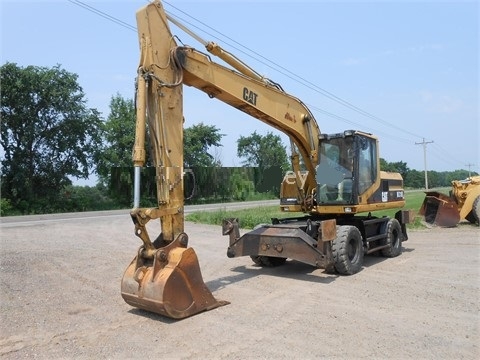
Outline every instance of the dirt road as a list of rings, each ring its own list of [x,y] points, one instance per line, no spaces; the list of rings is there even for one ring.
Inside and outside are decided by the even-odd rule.
[[[49,219],[1,224],[1,251],[0,358],[5,359],[155,359],[311,359],[324,358],[347,359],[480,359],[480,229],[465,224],[451,229],[435,228],[411,232],[401,257],[390,259],[368,256],[361,272],[353,276],[334,276],[300,263],[288,261],[284,267],[269,269],[255,267],[248,257],[232,259],[225,257],[228,238],[222,237],[220,227],[186,223],[190,244],[197,252],[205,281],[217,299],[231,301],[229,305],[179,321],[175,321],[132,308],[120,297],[120,282],[123,272],[135,254],[140,242],[133,234],[133,227],[127,213],[108,216],[91,216],[78,219]]]

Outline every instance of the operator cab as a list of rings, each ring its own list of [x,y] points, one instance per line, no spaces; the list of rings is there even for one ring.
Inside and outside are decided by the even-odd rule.
[[[317,205],[331,205],[346,204],[353,205],[358,204],[358,197],[364,193],[376,182],[379,172],[379,161],[377,153],[377,139],[370,134],[352,130],[341,133],[329,135],[325,134],[320,135],[319,158],[319,162],[316,168],[317,196]]]

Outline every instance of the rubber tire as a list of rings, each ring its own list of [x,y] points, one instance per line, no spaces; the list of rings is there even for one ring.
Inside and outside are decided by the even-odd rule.
[[[467,219],[470,223],[480,225],[480,196],[477,196],[472,205],[472,210],[470,211],[466,217],[466,221]]]
[[[261,260],[261,256],[255,255],[257,256],[252,255],[250,256],[255,265],[259,266],[263,266],[263,264]]]
[[[253,256],[250,256],[253,262],[257,265],[265,267],[275,267],[283,265],[286,261],[287,259],[286,258],[276,257],[252,255]]]
[[[472,224],[475,224],[476,222],[476,220],[474,216],[474,212],[472,211],[471,211],[466,215],[465,219]]]
[[[363,265],[364,251],[362,237],[360,231],[354,226],[339,226],[337,229],[337,238],[332,241],[332,252],[335,265],[335,270],[342,275],[351,275],[360,271]]]
[[[397,219],[390,219],[386,226],[386,231],[387,235],[386,244],[390,246],[381,250],[382,255],[386,257],[394,257],[399,256],[402,252],[402,242],[403,236],[401,226]]]

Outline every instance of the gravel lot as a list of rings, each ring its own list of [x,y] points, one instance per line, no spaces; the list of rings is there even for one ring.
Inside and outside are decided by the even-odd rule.
[[[301,359],[331,358],[340,359],[480,359],[480,229],[469,224],[461,224],[455,228],[434,228],[411,232],[402,255],[392,259],[367,255],[362,272],[352,276],[336,276],[297,262],[287,261],[285,266],[269,269],[255,267],[248,257],[230,259],[226,257],[228,238],[221,236],[221,227],[186,223],[186,231],[199,258],[204,280],[217,299],[231,301],[229,305],[182,320],[176,321],[130,307],[120,297],[120,283],[124,270],[135,255],[140,242],[134,235],[128,212],[90,214],[81,218],[43,217],[17,218],[15,222],[1,221],[0,302],[0,359],[99,359]]]

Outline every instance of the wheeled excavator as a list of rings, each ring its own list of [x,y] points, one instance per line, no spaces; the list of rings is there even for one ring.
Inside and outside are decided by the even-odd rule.
[[[140,54],[136,90],[136,131],[133,151],[134,175],[134,206],[130,214],[135,227],[135,233],[143,242],[137,254],[125,271],[121,284],[121,293],[124,300],[132,306],[173,318],[180,319],[229,303],[215,299],[203,280],[198,259],[193,248],[188,247],[188,236],[184,230],[183,145],[183,86],[190,86],[267,124],[287,135],[292,143],[291,170],[283,179],[280,192],[280,208],[288,217],[272,219],[272,223],[260,225],[253,230],[240,235],[238,219],[224,219],[222,233],[229,237],[227,257],[250,256],[254,263],[263,266],[277,266],[290,259],[344,275],[354,274],[361,270],[365,254],[377,252],[388,257],[398,256],[402,250],[402,242],[408,240],[406,226],[410,219],[410,212],[401,210],[405,203],[401,174],[380,171],[378,139],[370,133],[353,130],[332,134],[321,133],[317,121],[302,101],[284,91],[280,85],[264,77],[214,42],[205,42],[166,13],[160,1],[155,1],[140,9],[136,14],[140,47]],[[145,163],[145,140],[148,128],[150,151],[156,173],[158,207],[140,208],[140,169]],[[197,39],[205,46],[206,52],[187,46],[179,46],[170,29],[170,21]],[[153,219],[160,219],[161,231],[154,239],[148,234],[146,224]],[[386,209],[399,209],[393,218],[373,216],[372,212]],[[225,65],[212,61],[212,55],[221,59]]]

